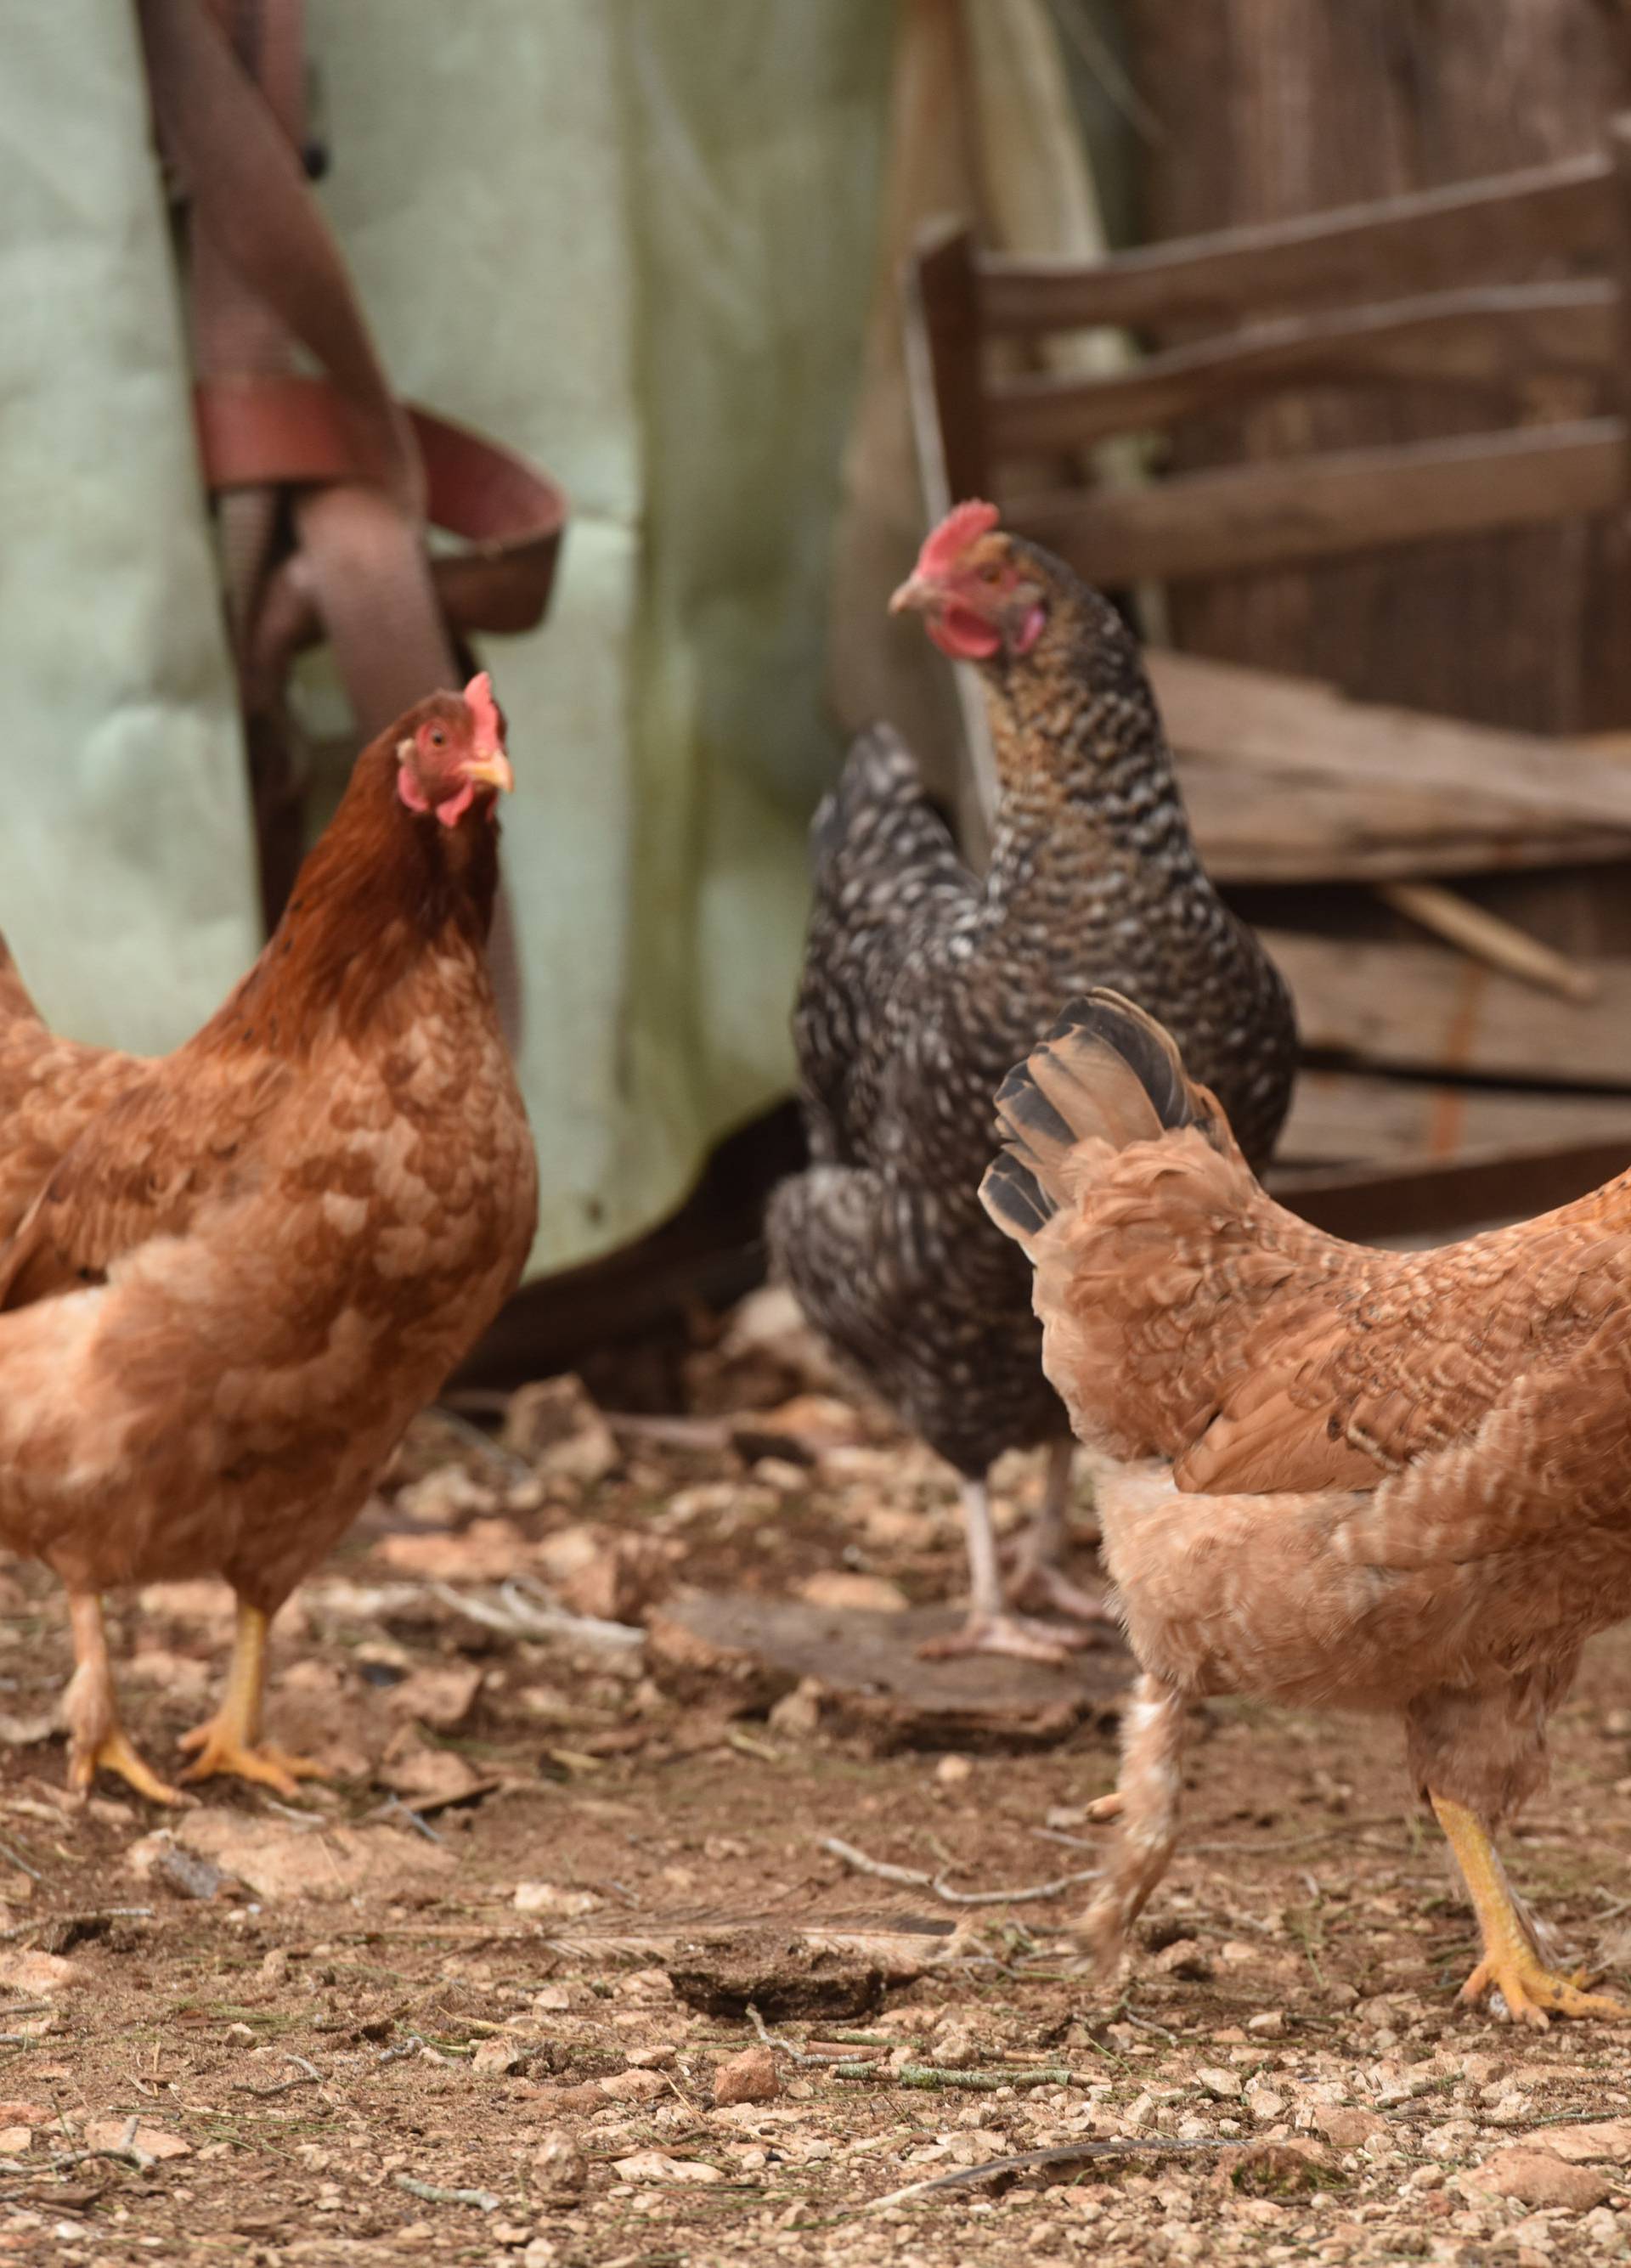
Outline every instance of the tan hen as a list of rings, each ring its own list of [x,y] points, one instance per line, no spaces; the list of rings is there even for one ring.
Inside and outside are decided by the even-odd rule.
[[[1191,1080],[1162,1026],[1115,994],[1097,991],[1075,1004],[999,1094],[1007,1149],[985,1178],[986,1209],[1030,1256],[1047,1371],[1081,1440],[1105,1460],[1098,1496],[1107,1561],[1143,1676],[1124,1731],[1121,1826],[1105,1879],[1081,1926],[1106,1967],[1166,1867],[1176,1839],[1183,1717],[1191,1697],[1231,1693],[1403,1714],[1410,1769],[1448,1837],[1479,1916],[1484,1950],[1462,1997],[1497,1986],[1514,2018],[1631,2014],[1552,1970],[1491,1839],[1544,1777],[1546,1720],[1570,1683],[1586,1637],[1631,1613],[1631,1174],[1550,1215],[1425,1253],[1357,1248],[1308,1226],[1268,1197],[1245,1165],[1215,1098]]]

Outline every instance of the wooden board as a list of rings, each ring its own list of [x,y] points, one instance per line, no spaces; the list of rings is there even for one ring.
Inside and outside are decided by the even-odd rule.
[[[1113,588],[1148,579],[1182,581],[1361,553],[1364,550],[1607,512],[1624,493],[1625,431],[1618,418],[1598,418],[1494,433],[1288,458],[1282,461],[1190,474],[1134,491],[1062,490],[1011,499],[1004,514],[1014,527],[1060,554],[1089,582]]]
[[[893,1615],[826,1609],[755,1596],[701,1596],[670,1603],[647,1626],[652,1672],[661,1685],[693,1703],[726,1703],[751,1712],[808,1679],[818,1682],[823,1725],[865,1739],[878,1753],[912,1748],[1034,1749],[1055,1745],[1088,1721],[1106,1719],[1118,1708],[1130,1674],[1129,1658],[1121,1645],[1107,1638],[1059,1668],[989,1656],[925,1661],[914,1651],[924,1639],[955,1631],[963,1618],[955,1608],[914,1609]]]
[[[1565,1084],[1631,1092],[1631,960],[1590,963],[1599,990],[1587,1005],[1561,1001],[1445,948],[1320,938],[1279,931],[1263,939],[1293,989],[1304,1049],[1386,1068]]]
[[[1395,296],[1509,273],[1524,263],[1609,253],[1613,228],[1610,166],[1592,153],[1529,170],[1288,220],[1249,225],[1123,254],[1091,269],[1060,261],[996,258],[982,263],[981,313],[989,330],[1019,332],[1103,325],[1140,328],[1168,320],[1228,320],[1243,312],[1343,297]]]
[[[1562,1094],[1543,1089],[1509,1089],[1308,1068],[1299,1077],[1289,1118],[1277,1146],[1277,1187],[1285,1188],[1300,1168],[1335,1165],[1415,1167],[1427,1161],[1459,1159],[1537,1146],[1620,1142],[1631,1164],[1631,1097]]]

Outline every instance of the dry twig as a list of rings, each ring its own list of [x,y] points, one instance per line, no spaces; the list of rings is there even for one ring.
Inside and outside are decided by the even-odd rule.
[[[929,1889],[945,1903],[963,1908],[1046,1900],[1060,1896],[1078,1883],[1097,1879],[1101,1869],[1081,1870],[1045,1883],[1009,1889],[963,1892],[951,1889],[941,1876],[875,1859],[839,1837],[823,1837],[820,1847],[858,1872],[905,1887]]]
[[[502,2201],[497,2194],[489,2191],[468,2188],[453,2188],[424,2183],[398,2172],[394,2177],[396,2186],[422,2201],[433,2204],[469,2205],[485,2213],[497,2212]]]
[[[1210,2139],[1186,2140],[1175,2138],[1118,2138],[1052,2146],[990,2160],[978,2165],[956,2169],[911,2184],[869,2202],[857,2212],[873,2213],[953,2187],[974,2185],[991,2179],[1014,2177],[1029,2171],[1049,2169],[1063,2169],[1100,2159],[1124,2155],[1240,2149],[1244,2145],[1232,2140]]]

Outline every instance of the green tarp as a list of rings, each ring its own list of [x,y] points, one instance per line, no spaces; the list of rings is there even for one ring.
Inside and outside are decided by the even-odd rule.
[[[805,907],[803,825],[836,754],[820,694],[832,520],[870,279],[893,9],[869,0],[309,0],[308,36],[330,169],[322,188],[397,389],[532,455],[565,483],[574,508],[550,622],[536,637],[487,643],[519,775],[505,837],[525,976],[524,1077],[545,1192],[535,1268],[569,1264],[641,1232],[680,1200],[711,1144],[786,1087],[786,1021]],[[150,146],[134,20],[125,0],[12,0],[0,88],[0,401],[1,922],[51,1020],[75,1035],[148,1049],[175,1044],[208,1013],[257,948],[252,843],[226,652],[188,420],[188,381],[166,214]],[[334,699],[319,674],[306,689],[318,712]]]

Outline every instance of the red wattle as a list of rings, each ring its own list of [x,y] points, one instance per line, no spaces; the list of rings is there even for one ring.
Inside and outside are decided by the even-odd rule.
[[[1001,636],[994,626],[970,608],[955,604],[938,615],[928,618],[926,626],[929,636],[940,649],[952,659],[975,660],[991,658],[1000,650]]]

